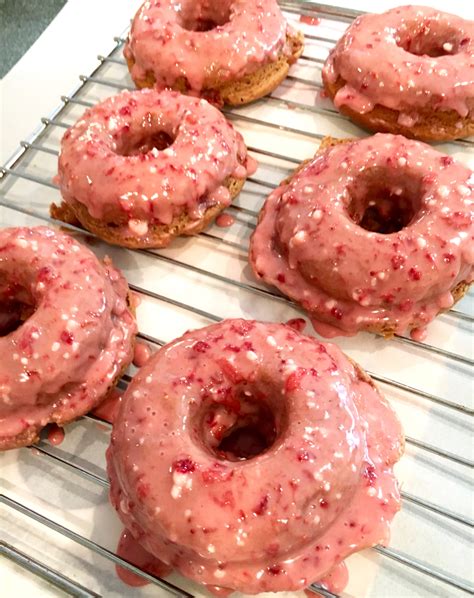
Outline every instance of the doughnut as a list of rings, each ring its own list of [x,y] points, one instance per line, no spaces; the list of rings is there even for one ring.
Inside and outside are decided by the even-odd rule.
[[[268,94],[284,80],[290,67],[303,52],[303,35],[287,23],[275,0],[152,0],[144,3],[135,16],[124,51],[131,75],[137,87],[171,88],[181,92],[204,97],[218,105],[238,105],[248,103]]]
[[[456,139],[474,134],[474,22],[427,7],[417,6],[404,6],[379,14],[367,14],[357,18],[331,51],[322,71],[322,78],[326,91],[338,109],[364,128],[374,131],[401,134],[407,137],[428,141]]]
[[[111,501],[125,527],[146,550],[187,577],[215,590],[251,593],[299,590],[326,576],[350,554],[365,547],[388,542],[390,522],[400,506],[399,487],[391,469],[402,453],[404,442],[399,420],[368,376],[333,344],[324,344],[285,325],[242,320],[229,320],[186,334],[158,351],[133,379],[124,396],[115,421],[107,457]]]
[[[204,100],[169,91],[125,91],[102,102],[87,111],[74,126],[67,131],[62,139],[57,178],[63,200],[62,206],[51,205],[51,216],[70,222],[77,220],[85,228],[108,242],[132,248],[165,247],[177,235],[193,235],[204,229],[231,201],[239,192],[248,174],[256,169],[256,162],[249,157],[241,136],[217,109]]]
[[[328,138],[313,157],[269,195],[260,214],[258,224],[250,243],[249,260],[257,277],[276,287],[307,311],[317,332],[323,336],[352,335],[362,330],[378,333],[388,337],[410,331],[413,339],[422,340],[428,323],[441,311],[448,309],[463,296],[473,279],[474,248],[473,197],[474,176],[471,170],[424,143],[389,134],[378,134],[368,138],[340,143]]]
[[[135,318],[129,303],[127,282],[106,257],[101,263],[91,251],[69,236],[46,227],[3,228],[0,232],[0,450],[27,446],[38,440],[39,433],[48,423],[65,424],[84,414],[101,402],[131,361],[136,330]]]

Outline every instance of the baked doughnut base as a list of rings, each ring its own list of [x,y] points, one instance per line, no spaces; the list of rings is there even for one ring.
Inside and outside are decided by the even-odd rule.
[[[189,236],[197,234],[206,228],[217,216],[225,208],[220,204],[209,207],[205,212],[202,217],[196,220],[191,220],[187,214],[178,215],[170,224],[149,225],[149,230],[145,238],[138,237],[132,233],[124,234],[121,228],[126,221],[107,222],[94,218],[90,215],[85,205],[77,201],[72,204],[63,201],[59,206],[52,202],[50,208],[50,214],[52,218],[71,224],[79,225],[111,244],[117,245],[133,249],[144,248],[162,248],[168,246],[172,239],[181,235]],[[238,195],[246,179],[238,179],[234,177],[228,177],[224,185],[229,189],[232,200]]]
[[[417,122],[410,127],[401,125],[398,121],[400,112],[377,104],[370,112],[363,114],[356,112],[346,105],[339,106],[339,111],[347,116],[356,123],[369,131],[400,134],[406,137],[423,141],[445,141],[468,137],[474,134],[474,120],[470,117],[461,117],[455,110],[435,110],[429,107],[418,108],[414,112],[419,117]],[[328,81],[323,72],[322,78],[325,90],[332,101],[337,93],[347,82],[340,77],[334,84]]]
[[[281,83],[286,77],[290,67],[302,54],[304,47],[304,36],[300,31],[287,36],[287,43],[291,50],[289,57],[282,52],[276,61],[263,65],[252,73],[247,75],[240,79],[226,82],[222,84],[208,85],[203,91],[203,97],[214,103],[236,106],[249,103],[267,95]],[[155,87],[155,78],[152,72],[148,71],[144,79],[134,81],[138,88]],[[187,85],[185,79],[180,79],[173,89],[182,93],[187,93]],[[131,59],[127,59],[129,70],[133,68],[135,61]]]

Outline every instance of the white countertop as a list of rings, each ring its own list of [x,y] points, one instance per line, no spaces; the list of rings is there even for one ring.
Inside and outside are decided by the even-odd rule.
[[[113,36],[121,34],[142,0],[69,0],[65,6],[38,40],[0,83],[1,124],[0,129],[0,162],[4,163],[17,147],[20,140],[27,138],[40,123],[41,117],[46,116],[57,106],[61,95],[70,92],[79,82],[78,75],[90,73],[98,64],[97,54],[108,54],[113,45]],[[0,594],[2,598],[55,596],[59,594],[36,578],[13,566],[4,559],[0,563]],[[421,1],[417,3],[451,11],[474,19],[474,3],[467,3],[463,0],[451,0],[448,6],[443,0],[432,0],[428,2]],[[375,4],[369,0],[361,0],[356,3],[339,1],[334,4],[362,10],[372,10]],[[392,0],[376,2],[376,7],[379,12],[400,3]]]

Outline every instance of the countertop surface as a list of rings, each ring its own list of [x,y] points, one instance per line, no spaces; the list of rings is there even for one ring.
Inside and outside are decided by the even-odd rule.
[[[61,95],[69,93],[79,84],[79,74],[88,74],[98,66],[98,54],[107,54],[114,45],[113,37],[122,34],[142,0],[68,0],[65,6],[30,49],[0,82],[0,160],[3,164],[18,147],[20,140],[26,139],[39,126],[41,117],[47,116],[58,105]],[[30,574],[0,558],[0,594],[2,598],[45,597],[62,595]],[[448,6],[441,0],[419,3],[450,11],[474,19],[474,3],[467,3],[463,0],[452,0]],[[434,381],[438,373],[434,367],[420,362],[419,373],[425,372],[424,382],[429,386],[433,382],[432,392],[449,394],[449,384],[437,388]],[[361,0],[357,2],[334,2],[339,5],[362,10],[372,10],[375,4],[369,0]],[[415,432],[423,436],[429,433],[430,420],[421,418],[419,426],[414,425]],[[380,352],[381,359],[394,371],[389,347]],[[376,2],[376,9],[380,11],[399,4],[391,0]],[[8,455],[0,467],[6,462],[8,471],[16,472],[13,455]],[[341,341],[341,346],[353,349],[353,354],[359,359],[357,343]],[[403,371],[416,377],[416,368],[406,359]],[[378,359],[361,350],[360,355],[372,361],[374,368],[378,368]],[[380,598],[402,598],[400,594],[392,593],[387,588]],[[100,520],[101,525],[107,525],[111,519],[111,509],[107,509],[105,521]],[[145,269],[130,267],[129,273],[134,276]],[[7,485],[0,474],[0,491],[4,492]],[[451,337],[446,337],[447,348],[455,339],[455,332]],[[413,420],[408,409],[403,413],[406,421]],[[82,504],[78,502],[76,516],[81,514]],[[428,595],[421,593],[406,594],[402,597]],[[437,330],[440,334],[446,329],[439,323]],[[0,510],[0,540],[2,537],[2,523]],[[50,550],[61,550],[60,542]],[[452,596],[434,592],[429,595]],[[433,367],[432,380],[430,378],[429,367]],[[435,475],[443,476],[442,467]],[[445,337],[438,335],[444,345]],[[89,571],[87,565],[84,569],[84,575]],[[445,443],[450,447],[450,438]],[[30,472],[26,464],[24,470]],[[133,595],[127,591],[123,595]]]

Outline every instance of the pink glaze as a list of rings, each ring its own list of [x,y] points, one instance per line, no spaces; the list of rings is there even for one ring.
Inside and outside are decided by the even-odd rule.
[[[286,323],[286,325],[291,327],[298,332],[303,332],[306,326],[306,321],[302,318],[295,318],[288,320]]]
[[[218,110],[205,101],[168,91],[159,92],[147,89],[133,92],[126,91],[109,98],[85,112],[83,116],[63,137],[59,162],[59,182],[63,199],[67,202],[79,201],[95,219],[125,219],[126,223],[116,229],[118,233],[133,234],[146,241],[150,224],[169,224],[178,216],[185,214],[191,219],[190,226],[194,226],[208,208],[215,205],[228,206],[232,198],[225,182],[228,177],[245,178],[255,167],[255,161],[248,159],[246,148],[241,136]],[[162,151],[154,147],[160,135],[173,142]]]
[[[308,312],[318,333],[324,336],[351,335],[360,330],[390,327],[400,334],[408,328],[423,328],[443,309],[453,304],[452,290],[462,281],[472,282],[474,264],[472,193],[474,178],[472,171],[425,144],[396,136],[379,134],[359,141],[337,145],[318,155],[293,177],[290,183],[279,187],[268,197],[259,223],[251,241],[250,260],[256,275],[302,305]],[[363,220],[372,201],[387,225],[392,225],[400,214],[390,212],[398,205],[402,206],[402,219],[412,212],[412,220],[396,232],[384,234],[367,230],[357,223]]]
[[[216,219],[216,225],[220,227],[225,228],[232,226],[235,222],[235,218],[232,215],[224,213],[225,214],[220,214]]]
[[[402,452],[403,439],[399,421],[377,390],[358,374],[351,363],[337,347],[300,334],[287,325],[238,320],[229,320],[203,329],[190,332],[158,351],[135,377],[126,392],[117,417],[107,455],[112,502],[125,526],[145,549],[193,580],[210,586],[252,594],[266,591],[299,590],[326,576],[348,555],[362,548],[389,541],[389,523],[399,508],[399,490],[391,468]],[[245,458],[252,435],[255,445]]]
[[[426,327],[422,327],[420,328],[416,328],[411,330],[410,333],[410,337],[414,340],[418,342],[422,342],[426,339],[427,335],[427,331]]]
[[[138,341],[135,345],[134,353],[133,362],[136,367],[141,367],[146,364],[149,359],[151,355],[151,351],[150,347],[146,344]]]
[[[63,442],[65,437],[65,433],[64,428],[60,427],[56,424],[50,424],[48,428],[47,435],[48,441],[54,446],[58,446]]]
[[[171,0],[152,0],[144,3],[135,16],[124,52],[125,58],[136,61],[130,72],[135,82],[145,79],[148,72],[153,73],[158,88],[175,87],[183,78],[191,93],[198,94],[207,88],[212,88],[226,82],[240,79],[256,70],[262,65],[276,61],[281,54],[291,55],[291,49],[287,41],[289,27],[275,0]]]
[[[301,23],[302,23],[315,26],[320,24],[321,23],[321,19],[317,17],[313,17],[306,15],[301,15],[299,19]]]
[[[118,389],[114,388],[109,392],[104,400],[96,407],[90,412],[98,418],[103,420],[109,423],[113,423],[115,419],[117,413],[122,399],[122,393]]]
[[[137,309],[141,303],[142,299],[139,293],[134,292],[130,292],[129,295],[130,301],[133,308]]]
[[[156,577],[164,577],[170,574],[172,569],[148,553],[133,537],[127,530],[123,531],[117,549],[117,555],[142,570]],[[117,564],[116,569],[118,577],[126,584],[133,587],[140,587],[148,584],[149,582],[143,578],[129,570]]]
[[[401,111],[401,124],[407,124],[407,119],[416,120],[417,109],[429,106],[436,110],[455,110],[462,118],[472,114],[474,106],[474,22],[427,7],[415,6],[404,6],[379,14],[367,14],[357,18],[332,50],[323,70],[323,76],[333,83],[340,77],[347,83],[337,92],[334,101],[337,106],[346,105],[360,113],[370,112],[376,104]]]
[[[51,422],[63,423],[82,415],[98,404],[122,369],[131,361],[133,338],[136,332],[135,320],[127,306],[128,287],[125,280],[106,258],[102,264],[92,252],[69,236],[45,227],[31,228],[5,228],[0,231],[0,314],[13,314],[18,322],[0,332],[0,400],[0,450],[16,446],[16,436],[33,433]],[[29,317],[22,323],[21,313],[27,313]]]

